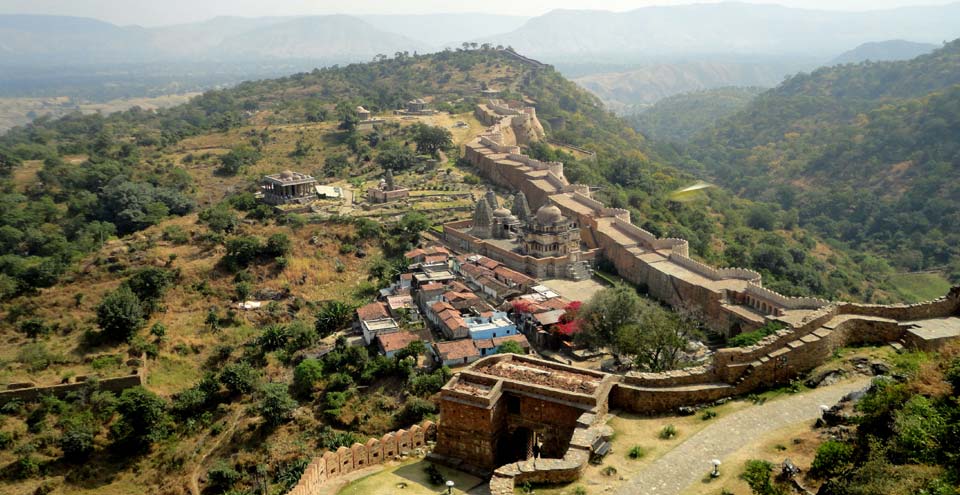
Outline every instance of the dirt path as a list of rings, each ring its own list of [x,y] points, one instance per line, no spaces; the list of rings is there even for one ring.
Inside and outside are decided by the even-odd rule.
[[[848,393],[866,387],[870,382],[870,378],[859,378],[797,395],[784,397],[767,403],[742,410],[719,419],[646,467],[637,475],[618,488],[614,493],[620,495],[676,495],[692,484],[700,481],[711,469],[710,460],[723,459],[742,446],[758,439],[766,434],[797,423],[814,420],[820,416],[820,404],[832,405]],[[738,468],[734,466],[721,466],[721,470]]]
[[[243,414],[243,408],[236,411],[230,419],[228,427],[218,435],[215,441],[200,457],[197,462],[196,466],[191,473],[189,481],[189,487],[192,495],[200,495],[199,481],[200,473],[207,458],[217,450],[226,439],[232,437],[233,433]],[[209,432],[207,434],[209,439]]]

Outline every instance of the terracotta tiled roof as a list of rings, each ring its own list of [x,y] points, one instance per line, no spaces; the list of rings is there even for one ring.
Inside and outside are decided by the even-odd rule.
[[[446,301],[437,301],[432,303],[430,307],[433,312],[437,314],[447,310],[455,310],[455,308]]]
[[[504,266],[500,266],[494,270],[497,278],[501,280],[509,281],[517,285],[532,284],[535,280],[528,276]]]
[[[479,352],[471,339],[463,339],[454,341],[436,343],[437,350],[443,360],[454,360],[479,356]]]
[[[454,281],[449,282],[448,286],[451,290],[459,292],[471,292],[470,288],[458,281],[454,280]]]
[[[410,332],[402,331],[400,332],[396,332],[378,335],[377,338],[380,342],[380,346],[384,349],[384,352],[392,352],[403,349],[413,342],[421,340],[419,336]]]
[[[408,259],[412,259],[422,255],[425,254],[424,250],[419,248],[410,251],[404,254],[404,257]]]
[[[489,270],[494,270],[502,264],[489,258],[481,257],[477,263],[481,266]]]
[[[529,342],[525,336],[521,334],[492,338],[494,345],[498,347],[505,342],[510,341],[516,342],[521,345],[522,348],[527,349],[531,348]]]
[[[385,304],[381,302],[375,302],[360,307],[356,311],[359,320],[364,321],[376,320],[377,319],[390,317]]]
[[[497,346],[492,339],[477,339],[473,341],[475,345],[478,349],[490,349]]]
[[[442,290],[446,287],[442,284],[437,282],[433,282],[431,283],[425,284],[419,287],[423,291],[431,291]]]

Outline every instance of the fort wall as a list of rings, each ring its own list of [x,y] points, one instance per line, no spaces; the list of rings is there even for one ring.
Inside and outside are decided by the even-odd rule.
[[[355,443],[349,447],[341,447],[334,451],[328,451],[313,459],[308,465],[297,484],[288,494],[293,495],[314,495],[321,492],[326,482],[366,467],[378,465],[402,455],[407,455],[416,450],[426,448],[427,443],[436,440],[437,428],[433,422],[426,420],[423,424],[413,426],[408,430],[400,430],[388,433],[379,438],[371,438],[365,443]]]

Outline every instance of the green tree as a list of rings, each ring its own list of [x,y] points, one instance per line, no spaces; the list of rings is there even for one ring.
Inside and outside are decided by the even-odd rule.
[[[61,419],[62,433],[58,442],[63,454],[63,458],[69,462],[81,462],[87,459],[94,449],[94,441],[95,433],[97,429],[94,423],[94,419],[90,413],[84,413],[69,415]]]
[[[250,393],[255,390],[260,379],[260,374],[251,366],[245,362],[239,362],[225,366],[220,374],[219,380],[228,391],[234,396]]]
[[[108,294],[97,307],[97,322],[104,336],[115,341],[124,341],[128,340],[145,325],[144,314],[140,300],[129,287],[122,284],[119,288]]]
[[[222,174],[231,176],[237,174],[244,168],[255,163],[260,160],[261,156],[260,152],[256,149],[248,145],[239,145],[226,154],[220,157],[220,165],[217,171]]]
[[[257,409],[259,413],[268,427],[275,427],[292,419],[293,413],[297,406],[297,402],[290,396],[286,385],[279,383],[270,383],[263,386],[261,390],[261,399]]]
[[[506,341],[501,344],[498,348],[497,354],[507,354],[507,353],[524,355],[525,352],[522,346],[518,343],[514,341]]]
[[[249,236],[239,236],[227,239],[226,244],[226,254],[224,259],[228,266],[233,267],[234,269],[246,267],[262,254],[263,248],[261,240],[255,237]]]
[[[316,316],[315,328],[318,335],[322,338],[328,336],[337,331],[345,329],[350,323],[352,319],[354,308],[350,305],[341,301],[332,300],[330,301],[325,301],[321,304]]]
[[[397,143],[393,141],[389,141],[382,145],[376,159],[377,164],[386,169],[392,170],[395,172],[406,170],[414,166],[417,162],[416,154],[401,143]]]
[[[592,348],[609,347],[614,353],[615,359],[619,359],[618,355],[620,351],[618,336],[621,329],[629,325],[635,325],[639,319],[642,306],[641,301],[635,290],[625,285],[620,285],[597,292],[587,303],[580,308],[579,317],[582,322],[582,331],[576,334],[576,338]]]
[[[111,432],[115,440],[122,443],[129,443],[139,447],[146,447],[165,438],[170,433],[171,421],[167,412],[167,403],[160,397],[142,387],[138,386],[123,391],[117,403],[117,412],[120,418],[111,426]]]
[[[291,248],[291,242],[287,235],[283,233],[275,233],[268,237],[266,244],[262,250],[262,254],[272,257],[280,257],[289,253]]]
[[[228,233],[233,232],[238,225],[239,221],[235,213],[222,203],[215,206],[204,210],[199,213],[199,219],[205,223],[212,231],[220,233],[224,232]]]
[[[447,149],[451,147],[453,143],[452,135],[450,131],[442,127],[422,124],[416,124],[414,131],[414,138],[418,153],[428,154],[434,157],[439,156],[439,152]]]
[[[656,372],[674,369],[678,366],[681,354],[687,347],[691,338],[696,335],[695,325],[689,320],[682,318],[656,306],[650,306],[643,310],[638,323],[625,325],[617,333],[617,347],[623,352],[634,356],[637,366]]]
[[[318,359],[305,359],[298,364],[294,370],[293,383],[294,392],[299,396],[305,398],[309,398],[312,394],[317,383],[323,378],[324,374],[323,364]]]

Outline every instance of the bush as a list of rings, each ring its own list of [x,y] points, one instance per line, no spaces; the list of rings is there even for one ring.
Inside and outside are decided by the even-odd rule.
[[[323,376],[323,363],[315,359],[304,359],[293,371],[293,391],[299,396],[305,398],[309,397],[313,394],[313,390],[317,383]]]
[[[665,440],[674,438],[677,434],[677,430],[674,425],[667,425],[658,433],[658,438]]]
[[[233,487],[242,477],[241,473],[236,470],[233,466],[223,461],[218,461],[207,473],[208,484],[213,490],[221,492],[226,491]]]
[[[104,337],[114,341],[126,341],[144,326],[145,322],[143,309],[139,298],[127,285],[121,285],[120,287],[106,296],[97,308],[97,321]]]
[[[265,385],[261,390],[262,397],[257,409],[267,426],[272,427],[278,426],[292,419],[293,413],[297,406],[297,402],[291,397],[285,384],[279,383],[270,383]]]
[[[149,445],[166,437],[172,422],[167,414],[167,404],[163,399],[142,387],[138,386],[123,391],[117,404],[117,411],[121,417],[112,426],[111,432],[116,440],[126,443],[131,443],[135,446],[142,447]]]
[[[411,397],[406,400],[402,409],[397,414],[395,418],[395,424],[399,427],[404,427],[419,423],[427,416],[437,413],[437,407],[433,402],[423,399],[415,397]]]
[[[272,257],[280,257],[289,253],[291,248],[291,242],[286,234],[281,233],[277,233],[272,235],[268,238],[263,250],[264,255]]]
[[[63,432],[59,440],[59,445],[63,452],[63,458],[69,462],[80,462],[88,458],[93,451],[95,431],[92,422],[93,417],[73,417],[63,421]]]
[[[642,458],[646,453],[645,449],[639,445],[635,445],[629,449],[628,454],[627,452],[627,457],[634,460]]]
[[[853,447],[845,443],[833,440],[828,440],[819,446],[814,459],[811,465],[811,474],[824,478],[831,477],[838,474],[844,470],[851,461],[853,453]]]
[[[742,333],[734,337],[728,341],[728,347],[749,347],[754,345],[767,336],[771,335],[786,327],[782,322],[770,322],[751,332]]]
[[[747,482],[754,494],[759,495],[783,495],[785,491],[774,485],[771,480],[771,475],[773,471],[773,465],[769,462],[761,460],[748,460],[742,473],[739,477]]]
[[[717,414],[715,411],[711,410],[704,410],[701,416],[701,419],[705,421],[715,418]]]
[[[258,372],[247,363],[243,362],[226,365],[220,375],[219,380],[228,391],[234,396],[249,393],[256,389],[260,377]]]

